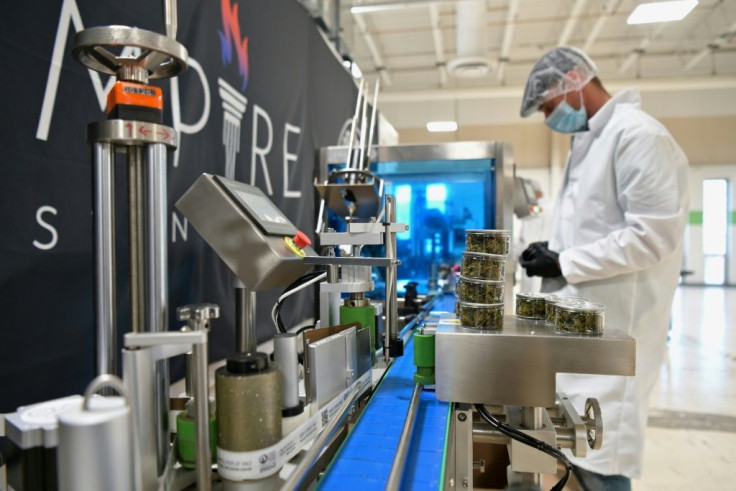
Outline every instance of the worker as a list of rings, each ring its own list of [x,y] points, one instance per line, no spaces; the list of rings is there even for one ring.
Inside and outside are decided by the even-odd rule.
[[[537,111],[543,112],[546,124],[554,131],[572,135],[570,152],[552,217],[549,241],[531,244],[522,254],[520,263],[528,275],[543,277],[541,291],[564,296],[583,297],[605,305],[605,329],[620,330],[636,339],[636,375],[631,377],[559,374],[557,378],[557,390],[569,394],[576,408],[583,408],[586,397],[596,397],[600,403],[603,420],[603,447],[574,462],[580,469],[578,479],[586,489],[631,489],[631,479],[641,475],[649,395],[655,384],[665,351],[672,302],[679,276],[688,203],[687,158],[664,126],[640,109],[640,95],[635,89],[628,89],[611,96],[597,77],[597,67],[584,52],[570,47],[559,47],[544,54],[533,67],[526,84],[521,106],[521,117],[527,117]]]

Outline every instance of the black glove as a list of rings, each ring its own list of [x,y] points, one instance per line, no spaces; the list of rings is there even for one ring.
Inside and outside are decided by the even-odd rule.
[[[534,242],[529,245],[523,252],[520,258],[522,260],[531,260],[536,255],[539,248],[548,248],[548,241],[542,242]]]
[[[522,254],[520,258],[520,263],[522,267],[526,269],[527,277],[538,276],[550,278],[560,276],[561,272],[559,264],[559,254],[548,249],[548,242],[536,242],[531,244]]]

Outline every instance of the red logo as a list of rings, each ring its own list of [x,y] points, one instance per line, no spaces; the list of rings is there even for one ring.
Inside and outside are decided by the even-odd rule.
[[[231,4],[230,0],[221,0],[221,12],[222,16],[223,30],[218,32],[221,42],[221,52],[223,64],[227,65],[232,62],[233,46],[237,55],[237,59],[239,67],[239,72],[242,78],[241,90],[245,92],[248,82],[249,73],[248,52],[248,37],[241,37],[241,32],[238,15],[239,7],[238,3]]]

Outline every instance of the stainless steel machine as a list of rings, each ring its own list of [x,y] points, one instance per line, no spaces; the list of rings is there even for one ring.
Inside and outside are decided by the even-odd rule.
[[[570,448],[576,457],[585,457],[588,446],[592,449],[600,448],[604,436],[603,423],[597,401],[589,399],[582,417],[563,393],[555,393],[555,377],[556,373],[574,373],[633,376],[635,372],[635,343],[632,338],[614,330],[605,332],[601,337],[573,336],[557,333],[542,320],[530,320],[509,316],[504,317],[504,328],[499,332],[484,332],[464,327],[451,315],[445,315],[436,327],[436,394],[438,399],[453,403],[451,423],[452,427],[447,479],[466,487],[472,487],[474,463],[480,461],[472,453],[473,443],[506,444],[512,473],[509,480],[539,485],[541,473],[556,474],[557,459],[494,428],[473,414],[482,410],[476,406],[490,406],[486,410],[496,415],[510,427],[556,448]]]
[[[166,242],[166,151],[176,147],[177,132],[160,124],[160,91],[147,85],[148,79],[174,76],[186,67],[187,52],[176,40],[176,3],[164,0],[165,35],[119,26],[88,29],[75,36],[74,56],[88,67],[117,77],[108,120],[88,127],[95,168],[96,294],[98,375],[84,394],[22,408],[4,418],[4,432],[23,454],[22,471],[9,473],[8,486],[18,490],[38,487],[26,476],[42,475],[43,489],[133,489],[137,491],[192,489],[309,489],[315,482],[324,489],[343,489],[359,479],[364,488],[473,488],[474,469],[511,468],[503,483],[539,484],[540,473],[555,473],[557,448],[570,448],[577,457],[600,445],[604,425],[596,401],[590,401],[583,417],[555,387],[556,372],[633,375],[636,343],[613,330],[597,337],[559,335],[541,323],[505,316],[503,330],[488,333],[463,326],[454,315],[454,279],[466,229],[511,229],[514,195],[512,146],[503,142],[469,142],[438,145],[372,146],[378,86],[369,111],[367,89],[361,84],[348,147],[321,148],[315,166],[315,193],[321,199],[315,247],[260,189],[216,175],[202,174],[175,205],[236,276],[237,325],[232,353],[211,379],[207,348],[210,322],[221,314],[217,304],[194,304],[177,308],[180,331],[169,331]],[[131,319],[122,347],[117,346],[115,256],[113,180],[116,152],[127,154]],[[316,317],[317,324],[296,330],[283,325],[279,312],[286,297],[311,287],[319,291],[318,313],[303,312],[303,318]],[[275,334],[272,348],[256,344],[253,292],[285,288],[272,310]],[[168,425],[171,406],[166,360],[186,355],[185,405],[176,414],[176,433]],[[511,258],[504,278],[507,307],[511,305],[514,263]],[[121,46],[141,48],[139,57],[115,56]],[[479,445],[500,446],[488,458]]]

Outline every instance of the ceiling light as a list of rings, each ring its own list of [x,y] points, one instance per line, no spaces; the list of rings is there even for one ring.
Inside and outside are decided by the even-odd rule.
[[[352,6],[349,11],[353,14],[361,14],[368,13],[398,9],[406,7],[408,5],[401,3],[394,4],[386,4],[366,5]]]
[[[661,22],[680,21],[686,16],[694,9],[698,2],[697,0],[676,0],[674,1],[667,1],[641,4],[636,7],[627,20],[628,25]]]
[[[453,132],[457,130],[457,123],[454,121],[436,121],[432,122],[428,122],[426,126],[429,132]]]
[[[358,79],[362,78],[363,74],[356,62],[349,59],[343,59],[343,65],[351,74],[353,78]]]

